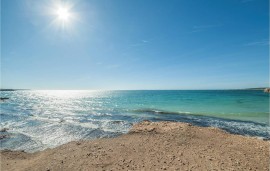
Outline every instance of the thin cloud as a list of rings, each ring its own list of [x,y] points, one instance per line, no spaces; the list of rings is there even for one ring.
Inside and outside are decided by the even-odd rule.
[[[198,32],[205,31],[209,29],[220,27],[223,25],[221,24],[212,24],[210,25],[201,25],[193,26],[192,30],[193,28],[192,32]]]
[[[245,46],[265,46],[269,45],[269,41],[267,40],[264,40],[260,41],[250,42],[244,45]]]
[[[138,46],[142,46],[150,42],[147,40],[142,40],[138,43],[133,44],[129,45],[135,47]]]

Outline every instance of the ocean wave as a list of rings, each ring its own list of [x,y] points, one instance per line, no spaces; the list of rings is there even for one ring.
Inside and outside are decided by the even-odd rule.
[[[100,125],[93,124],[89,122],[87,123],[71,122],[67,121],[67,122],[63,124],[59,124],[45,122],[41,123],[40,121],[38,125],[29,123],[22,126],[14,127],[6,132],[4,133],[8,135],[1,139],[0,138],[1,147],[0,149],[24,150],[28,152],[33,152],[41,150],[48,148],[52,148],[69,142],[84,139],[92,139],[110,137],[114,137],[122,134],[128,132],[128,127],[125,128],[126,123],[122,121],[114,121],[100,122]]]
[[[194,125],[206,127],[216,127],[224,130],[230,133],[242,135],[249,136],[257,137],[265,139],[270,139],[270,128],[268,124],[264,123],[260,123],[252,121],[245,121],[241,120],[224,118],[216,116],[207,115],[199,114],[188,112],[173,112],[164,110],[154,109],[135,109],[131,111],[135,113],[140,113],[153,114],[152,118],[150,117],[146,118],[152,121],[174,121],[190,123]]]
[[[170,111],[158,109],[148,108],[144,108],[142,109],[134,109],[129,111],[132,113],[138,113],[153,114],[170,115],[188,115],[201,117],[205,117],[218,118],[225,119],[233,121],[246,122],[253,122],[258,124],[267,125],[267,122],[257,122],[249,120],[241,120],[236,117],[241,115],[241,113],[227,113],[222,112],[216,113],[202,113],[204,112],[198,113],[186,111]],[[264,115],[269,113],[267,112],[262,112],[259,114],[263,114]],[[249,114],[245,114],[245,116],[249,116]],[[235,115],[236,119],[232,119]],[[229,116],[227,115],[229,114]]]
[[[163,120],[170,121],[174,121],[181,122],[190,123],[197,126],[208,127],[214,127],[222,129],[230,133],[235,134],[249,136],[261,138],[268,140],[270,139],[270,128],[268,124],[259,123],[250,121],[244,121],[214,117],[209,116],[195,115],[178,115],[180,114],[168,117],[167,118],[164,114],[158,117],[150,119],[150,120],[155,121],[165,121]]]
[[[143,113],[156,114],[191,114],[191,112],[185,111],[187,112],[183,111],[179,111],[175,112],[176,111],[168,111],[157,109],[149,109],[145,108],[147,109],[139,109],[131,110],[131,112],[139,113]]]

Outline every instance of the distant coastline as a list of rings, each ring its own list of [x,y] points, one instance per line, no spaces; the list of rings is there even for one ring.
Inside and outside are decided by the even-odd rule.
[[[238,88],[234,89],[153,89],[153,90],[178,90],[188,91],[192,91],[199,90],[197,91],[206,90],[210,90],[208,91],[215,90],[225,90],[223,91],[227,90],[229,91],[236,90],[261,90],[263,91],[267,89],[270,89],[269,87],[260,87],[256,88],[244,88],[236,89]],[[0,91],[13,91],[28,90],[33,90],[31,89],[0,89]],[[146,90],[148,90],[152,91],[152,89],[149,89],[145,89]],[[144,90],[144,89],[138,89],[139,90]],[[118,90],[121,91],[121,89]],[[84,88],[83,90],[85,90]],[[112,90],[114,90],[113,88]],[[129,89],[128,91],[130,91]]]
[[[267,87],[261,87],[257,88],[248,88],[243,90],[262,90],[262,91],[266,89],[270,89]]]
[[[12,91],[25,90],[31,90],[29,89],[0,89],[0,91]]]

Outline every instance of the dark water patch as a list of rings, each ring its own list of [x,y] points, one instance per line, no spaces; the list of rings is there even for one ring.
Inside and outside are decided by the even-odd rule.
[[[244,101],[243,99],[239,99],[238,101],[237,99],[237,103],[241,104],[245,102]]]

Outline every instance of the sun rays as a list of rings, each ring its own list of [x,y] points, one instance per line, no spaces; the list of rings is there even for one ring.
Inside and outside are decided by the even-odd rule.
[[[49,12],[53,19],[51,24],[58,29],[63,30],[69,30],[73,28],[71,27],[74,27],[78,18],[78,16],[75,12],[73,8],[74,8],[74,4],[70,3],[72,2],[56,1],[52,1],[51,6],[50,4]]]

